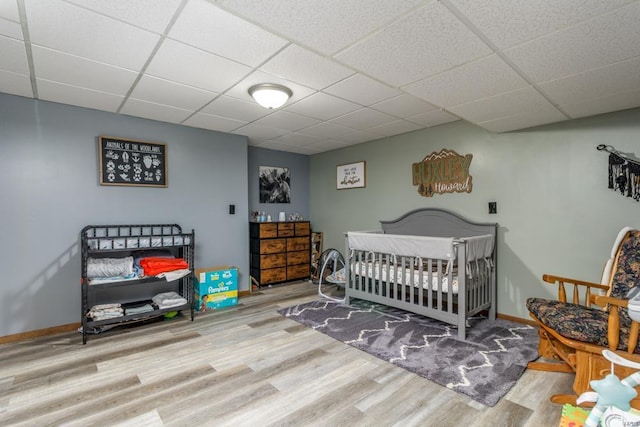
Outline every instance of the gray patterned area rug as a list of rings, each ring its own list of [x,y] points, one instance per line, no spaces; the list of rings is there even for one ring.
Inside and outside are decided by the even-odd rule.
[[[350,306],[325,300],[319,300],[279,310],[280,314],[352,346],[453,390],[466,395],[487,406],[494,406],[513,386],[526,368],[527,363],[538,358],[537,348],[538,338],[536,329],[528,325],[499,319],[492,321],[482,317],[468,319],[467,340],[458,340],[456,327],[439,321],[385,306],[357,300]]]

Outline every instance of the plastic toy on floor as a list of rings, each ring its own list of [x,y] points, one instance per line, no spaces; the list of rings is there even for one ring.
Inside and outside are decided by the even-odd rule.
[[[582,393],[577,400],[578,405],[585,402],[595,402],[595,406],[591,411],[585,423],[585,427],[592,427],[603,426],[607,427],[628,426],[640,426],[640,414],[631,411],[630,401],[638,395],[634,387],[640,384],[640,371],[633,374],[621,380],[614,374],[614,364],[640,370],[640,363],[630,361],[609,350],[603,350],[602,354],[611,364],[611,373],[601,380],[594,380],[590,382],[593,392]]]

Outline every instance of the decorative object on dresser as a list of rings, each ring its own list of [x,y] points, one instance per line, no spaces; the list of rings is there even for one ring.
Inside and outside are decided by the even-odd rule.
[[[162,316],[170,312],[190,310],[191,320],[194,320],[193,292],[194,248],[195,232],[183,233],[181,227],[175,224],[150,224],[146,225],[92,225],[84,227],[81,233],[81,271],[82,309],[81,316],[83,344],[86,344],[87,334],[103,331],[107,326],[139,321]]]
[[[256,279],[260,286],[276,283],[310,278],[310,221],[295,221],[293,222],[250,223],[250,262],[251,276]]]

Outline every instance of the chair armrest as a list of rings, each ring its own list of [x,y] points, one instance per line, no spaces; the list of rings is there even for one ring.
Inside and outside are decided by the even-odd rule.
[[[608,330],[607,334],[609,345],[609,350],[616,351],[619,343],[620,327],[619,312],[619,308],[623,308],[628,307],[629,300],[606,296],[594,296],[595,304],[602,306],[609,305]],[[629,355],[634,353],[638,343],[640,327],[640,323],[632,320],[628,340],[627,347],[625,350]]]
[[[581,304],[579,291],[580,287],[585,288],[584,295],[584,300],[583,305],[590,306],[592,302],[592,289],[596,289],[606,291],[608,291],[609,286],[598,283],[558,276],[546,274],[542,276],[543,281],[552,284],[558,284],[558,300],[562,302],[567,302],[565,283],[573,286],[573,304]]]
[[[616,298],[607,296],[594,296],[595,305],[596,304],[600,306],[613,305],[620,307],[628,307],[628,304],[629,300]]]

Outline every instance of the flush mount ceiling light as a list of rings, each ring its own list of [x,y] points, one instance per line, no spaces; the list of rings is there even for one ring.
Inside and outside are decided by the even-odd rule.
[[[273,109],[281,107],[292,95],[292,91],[285,86],[269,83],[253,85],[248,91],[258,104],[269,109]]]

